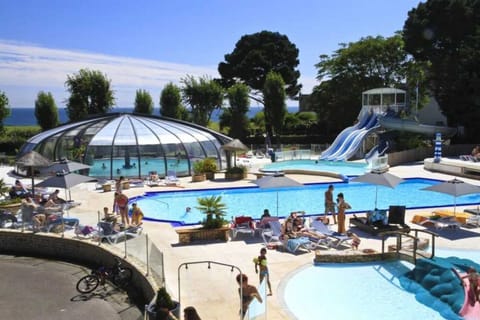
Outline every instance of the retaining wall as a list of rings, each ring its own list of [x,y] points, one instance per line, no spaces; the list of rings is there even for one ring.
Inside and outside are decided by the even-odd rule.
[[[146,276],[147,271],[144,265],[132,257],[124,260],[123,253],[115,247],[99,244],[90,240],[78,240],[51,233],[46,234],[40,233],[34,233],[27,231],[23,232],[15,230],[5,229],[0,229],[0,254],[6,254],[44,258],[63,261],[92,268],[104,265],[109,266],[113,264],[115,257],[119,258],[125,266],[129,267],[133,270],[132,281],[133,289],[138,300],[148,304],[158,290],[158,286],[154,279],[150,276]]]

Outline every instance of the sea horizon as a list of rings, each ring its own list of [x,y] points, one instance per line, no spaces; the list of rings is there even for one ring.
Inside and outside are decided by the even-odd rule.
[[[15,107],[13,108],[9,108],[11,112],[9,116],[4,119],[4,126],[32,126],[37,125],[37,120],[35,116],[35,108],[29,107]],[[59,121],[61,125],[69,121],[66,111],[66,108],[58,108]],[[114,107],[111,111],[111,113],[130,113],[133,111],[133,107]],[[254,117],[256,113],[257,113],[264,108],[256,105],[255,107],[250,107],[249,111],[247,115],[250,118]],[[219,121],[220,112],[221,111],[217,110],[213,112],[211,120],[215,122]],[[287,109],[289,113],[295,113],[299,110],[298,106],[288,106]],[[160,116],[159,107],[154,108],[153,115]]]

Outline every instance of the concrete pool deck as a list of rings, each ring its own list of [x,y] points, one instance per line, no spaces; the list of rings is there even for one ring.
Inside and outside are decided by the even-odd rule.
[[[206,244],[178,245],[178,236],[171,224],[145,221],[143,230],[164,254],[165,273],[168,290],[178,299],[178,268],[181,263],[200,261],[214,261],[236,266],[249,276],[251,284],[258,285],[258,277],[255,273],[252,259],[259,254],[262,244],[261,238],[253,238],[245,236],[226,242],[218,242]],[[191,266],[186,274],[182,273],[181,290],[182,307],[192,305],[196,307],[202,319],[238,319],[239,308],[237,288],[234,278],[237,273],[213,266],[210,270],[205,266]],[[295,254],[272,250],[268,250],[267,254],[273,293],[267,300],[267,319],[293,319],[286,308],[282,297],[281,289],[292,272],[313,263],[314,252]],[[73,199],[82,203],[69,211],[70,215],[79,218],[82,224],[96,225],[97,220],[97,212],[105,206],[111,207],[113,202],[113,192],[101,192],[95,189],[93,183],[87,183],[71,189]],[[451,175],[430,172],[425,170],[422,163],[389,168],[390,172],[401,177],[416,177],[446,180],[453,179]],[[251,173],[247,179],[233,182],[220,179],[192,184],[189,177],[180,179],[184,188],[215,188],[252,185],[252,180],[257,178]],[[468,249],[480,250],[480,241],[473,241],[471,236],[452,240],[447,237],[436,237],[436,246],[443,248]],[[375,237],[365,236],[361,232],[357,232],[362,238],[360,249],[367,249],[381,250],[381,240]],[[287,175],[291,178],[303,183],[338,181],[340,180],[327,177],[304,175]],[[128,197],[132,197],[142,194],[146,191],[154,191],[171,190],[171,187],[143,187],[124,190]],[[429,211],[429,209],[407,210],[405,221],[416,229],[426,229],[422,226],[410,223],[415,213]],[[466,229],[477,240],[480,235],[480,228]],[[256,171],[256,167],[263,161],[253,160],[251,171]],[[479,180],[461,179],[479,185]],[[350,249],[339,249],[346,254],[352,254]],[[2,176],[6,176],[6,167],[1,167]],[[318,201],[323,201],[323,194],[319,194]],[[29,179],[21,179],[24,183],[29,184]],[[457,207],[458,211],[463,211],[464,207]],[[7,179],[7,184],[12,182]]]

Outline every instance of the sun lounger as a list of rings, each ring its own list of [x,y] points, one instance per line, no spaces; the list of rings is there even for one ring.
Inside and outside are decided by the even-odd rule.
[[[312,248],[312,243],[308,237],[301,237],[297,238],[287,239],[286,248],[289,252],[294,253],[298,252],[296,251],[302,248],[308,251],[310,251],[313,247]]]
[[[477,206],[477,208],[471,209],[465,209],[464,212],[475,215],[480,215],[480,210]]]
[[[317,220],[312,221],[312,222],[310,231],[314,231],[326,236],[327,237],[331,238],[332,240],[331,246],[338,248],[340,245],[344,245],[351,246],[351,240],[352,240],[349,236],[341,234],[337,232],[331,230],[322,222],[318,220]]]
[[[480,226],[480,215],[473,215],[468,218],[465,224],[468,225],[478,227]]]
[[[127,239],[132,236],[133,238],[138,237],[139,233],[133,232],[133,230],[126,229],[122,231],[118,231],[114,229],[113,223],[105,222],[99,222],[98,225],[99,229],[96,236],[100,241],[107,240],[111,244],[115,244],[121,239]]]
[[[265,229],[262,233],[262,238],[266,247],[275,246],[284,246],[284,244],[282,240],[281,241],[282,233],[282,229],[280,221],[276,220],[278,221],[269,221],[270,229]]]
[[[177,178],[176,173],[174,170],[168,170],[164,180],[164,184],[168,186],[177,186],[180,184],[180,180]]]
[[[429,225],[429,224],[433,225],[436,229],[441,230],[439,229],[451,228],[456,229],[460,228],[461,224],[455,220],[449,217],[432,216],[424,220],[419,223],[421,225]]]
[[[232,232],[233,240],[237,237],[238,233],[251,234],[249,235],[254,236],[255,230],[253,221],[252,217],[246,216],[237,216],[239,217],[235,217],[234,222],[231,228]]]
[[[434,209],[432,213],[433,215],[437,215],[443,218],[450,218],[453,220],[455,220],[461,224],[465,224],[467,219],[471,216],[471,214],[464,212],[457,212],[453,210],[443,209]]]

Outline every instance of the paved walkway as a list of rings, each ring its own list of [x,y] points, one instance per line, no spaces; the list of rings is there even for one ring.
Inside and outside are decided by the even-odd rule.
[[[166,281],[169,291],[178,299],[178,280],[180,274],[180,283],[182,308],[194,304],[203,319],[238,319],[238,295],[235,280],[236,272],[224,267],[201,265],[190,265],[187,271],[183,269],[178,274],[178,265],[188,262],[209,260],[237,266],[249,276],[252,284],[258,283],[252,260],[258,254],[262,244],[260,239],[240,236],[235,240],[224,242],[183,246],[178,245],[178,236],[169,224],[148,222],[144,224],[144,231],[155,244],[164,253]],[[268,319],[292,319],[285,306],[281,289],[291,274],[301,268],[312,264],[314,256],[313,252],[294,255],[280,251],[268,250],[268,258],[274,295],[268,298]],[[113,200],[113,192],[105,193],[94,190],[94,184],[89,183],[71,189],[73,198],[83,204],[69,211],[71,215],[77,217],[85,224],[95,224],[97,220],[97,211],[106,206],[111,207]],[[425,177],[437,179],[450,180],[452,176],[425,171],[422,164],[392,167],[389,172],[402,177]],[[248,179],[235,182],[222,181],[191,183],[189,178],[181,178],[184,188],[230,187],[234,186],[251,185],[255,175],[249,175]],[[472,241],[471,237],[452,239],[441,237],[437,239],[437,246],[480,250],[480,241]],[[313,182],[339,181],[327,177],[300,175],[288,175],[301,183]],[[370,248],[380,250],[381,240],[363,234],[360,249]],[[171,188],[159,187],[145,187],[126,190],[126,194],[131,197],[153,190],[171,190]],[[410,221],[416,212],[429,210],[407,210],[406,221]],[[475,233],[480,237],[480,228],[467,231]],[[461,179],[478,184],[477,180]],[[417,225],[411,225],[416,228],[423,228]],[[30,183],[25,179],[25,183]]]
[[[104,288],[99,288],[90,294],[79,294],[76,290],[76,283],[81,277],[90,272],[86,268],[67,263],[27,257],[0,256],[0,280],[2,284],[0,292],[0,301],[1,319],[32,320],[61,320],[65,319],[78,320],[90,319],[103,320],[139,320],[143,319],[142,313],[135,305],[131,304],[126,294],[108,285]]]

